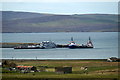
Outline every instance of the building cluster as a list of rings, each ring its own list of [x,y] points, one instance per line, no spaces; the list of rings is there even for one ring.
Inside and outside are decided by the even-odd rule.
[[[50,68],[47,66],[37,66],[39,67],[31,66],[17,65],[14,63],[13,62],[11,63],[7,61],[3,61],[2,63],[3,73],[13,72],[11,71],[15,72],[24,73],[39,72],[46,72],[44,71],[48,72],[50,72],[46,70]],[[72,73],[72,67],[66,66],[62,67],[53,67],[55,73],[65,74],[70,73]]]
[[[4,71],[12,71],[21,73],[25,73],[38,72],[46,72],[44,71],[49,72],[47,69],[51,68],[47,66],[40,66],[34,67],[36,66],[30,66],[18,65],[13,62],[9,62],[5,60],[6,61],[4,61],[0,64],[3,64],[1,66],[3,70],[3,72],[7,73]],[[72,67],[70,66],[64,66],[60,67],[52,67],[53,70],[54,68],[54,72],[60,74],[65,74],[72,73]],[[109,62],[119,62],[120,60],[120,59],[115,57],[111,57],[106,60]],[[84,67],[79,68],[84,71],[86,74],[88,70],[88,66],[84,66]]]

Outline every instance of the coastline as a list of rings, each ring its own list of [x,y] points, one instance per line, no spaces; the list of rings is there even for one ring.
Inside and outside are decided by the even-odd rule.
[[[1,60],[5,60],[18,61],[22,60],[25,61],[106,61],[108,59],[3,59]]]
[[[0,48],[13,48],[20,45],[24,46],[27,45],[32,45],[41,44],[39,43],[0,43]]]

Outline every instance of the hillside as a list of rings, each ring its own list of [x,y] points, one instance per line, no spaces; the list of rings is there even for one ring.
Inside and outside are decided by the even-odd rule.
[[[108,31],[115,31],[119,30],[117,28],[117,15],[109,14],[86,14],[78,15],[80,14],[70,15],[61,15],[49,14],[45,14],[25,12],[17,12],[7,11],[3,11],[1,12],[2,14],[2,24],[3,32],[87,32]]]

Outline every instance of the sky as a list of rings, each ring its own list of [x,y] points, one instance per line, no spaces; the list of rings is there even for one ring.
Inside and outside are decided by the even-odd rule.
[[[0,0],[0,2],[89,2],[87,1],[92,2],[119,2],[119,0]]]
[[[87,2],[82,2],[77,0],[77,1],[72,0],[68,1],[70,2],[64,1],[59,2],[61,1],[56,2],[58,1],[54,2],[56,1],[52,0],[52,2],[49,1],[48,3],[46,0],[42,1],[44,0],[41,0],[41,2],[2,2],[2,7],[0,7],[0,10],[5,11],[16,11],[31,12],[43,13],[58,14],[97,14],[95,13],[100,14],[118,14],[118,2],[89,2],[85,1]],[[75,2],[72,2],[73,1]]]

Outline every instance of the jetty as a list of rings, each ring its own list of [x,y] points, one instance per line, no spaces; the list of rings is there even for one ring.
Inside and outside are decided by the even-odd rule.
[[[89,38],[88,42],[85,44],[80,45],[75,43],[75,40],[74,42],[73,37],[71,37],[71,39],[70,43],[64,44],[57,44],[51,41],[45,41],[38,43],[0,43],[0,47],[3,48],[8,48],[21,49],[44,49],[57,48],[68,48],[72,49],[81,48],[94,48],[93,44],[90,37]]]

